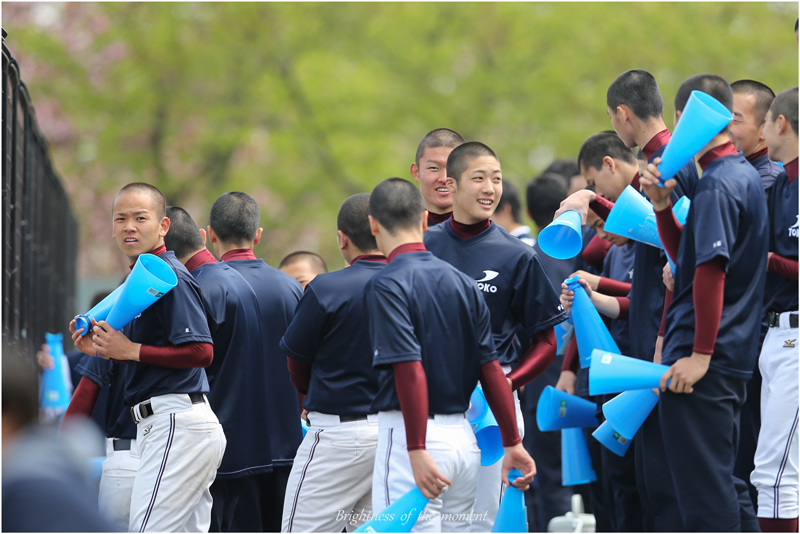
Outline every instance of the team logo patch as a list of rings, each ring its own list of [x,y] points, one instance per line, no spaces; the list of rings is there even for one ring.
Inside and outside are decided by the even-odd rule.
[[[783,347],[784,348],[795,348],[796,339],[787,339],[789,340],[785,340]]]
[[[164,295],[164,293],[159,291],[156,289],[151,287],[146,292],[157,298],[159,298]]]
[[[484,270],[484,278],[477,280],[478,288],[483,291],[489,293],[497,293],[497,286],[486,283],[487,282],[493,280],[499,276],[499,272],[494,271],[490,270]]]
[[[789,237],[793,237],[797,238],[798,236],[798,232],[800,228],[800,215],[797,216],[797,221],[794,225],[789,227],[788,229],[788,233]]]
[[[150,430],[152,429],[152,425],[151,425],[147,427],[142,431],[143,435],[145,435],[149,434]]]

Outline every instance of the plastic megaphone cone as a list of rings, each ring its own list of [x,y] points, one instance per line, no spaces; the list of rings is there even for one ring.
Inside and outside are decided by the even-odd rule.
[[[620,351],[586,292],[579,282],[577,276],[567,279],[563,282],[574,292],[574,298],[571,309],[577,342],[581,368],[589,368],[592,351],[596,349],[617,353]]]
[[[479,447],[481,451],[481,466],[487,466],[492,465],[502,458],[504,453],[500,431],[496,420],[486,400],[481,387],[477,385],[470,398],[470,407],[466,414],[467,419],[472,426]]]
[[[69,370],[65,364],[64,360],[63,343],[63,335],[60,333],[55,334],[45,333],[46,342],[50,350],[54,365],[53,369],[47,369],[43,372],[40,407],[61,410],[66,410],[70,402],[71,396],[68,385],[68,376]]]
[[[552,257],[558,259],[569,259],[574,257],[580,253],[582,248],[582,243],[581,218],[579,212],[570,210],[563,213],[547,226],[540,231],[538,238],[539,245],[543,252]]]
[[[603,413],[607,420],[620,435],[627,439],[632,439],[658,402],[659,397],[650,389],[626,391],[603,404]]]
[[[301,422],[302,436],[305,437],[309,429],[310,428],[308,424],[305,420],[301,418]]]
[[[619,196],[608,216],[603,230],[609,232],[663,249],[658,233],[656,218],[652,205],[638,192],[628,184]]]
[[[411,491],[380,512],[376,513],[372,519],[361,526],[354,532],[381,533],[409,533],[429,501],[416,486]]]
[[[691,92],[690,96],[679,119],[673,134],[664,151],[658,168],[661,173],[660,179],[662,183],[671,178],[705,146],[716,135],[726,127],[733,118],[731,112],[717,100],[706,93],[696,90]]]
[[[562,444],[562,486],[578,485],[596,481],[597,477],[593,467],[585,437],[582,428],[569,428],[561,430]]]
[[[519,489],[512,485],[505,489],[491,532],[511,533],[528,532],[526,512],[524,501],[524,493]],[[512,483],[518,478],[523,476],[521,472],[517,469],[509,469],[508,478]]]
[[[687,220],[691,202],[689,198],[685,196],[679,199],[673,207],[673,212],[676,218],[681,225],[685,225]],[[667,257],[673,276],[676,272],[676,265],[671,257],[667,253]]]
[[[120,329],[177,285],[177,277],[172,268],[164,261],[152,254],[142,254],[138,258],[132,271],[125,282],[116,302],[106,318],[109,325],[116,330]]]
[[[546,386],[542,392],[538,401],[536,417],[538,426],[541,431],[560,430],[566,428],[596,427],[599,423],[596,414],[596,404],[592,402],[556,389],[551,386]]]
[[[631,441],[623,436],[613,428],[609,421],[606,421],[593,432],[592,436],[603,445],[615,454],[622,457],[630,447]]]
[[[115,303],[125,284],[123,283],[90,310],[84,314],[80,315],[76,318],[75,331],[83,329],[82,336],[89,332],[92,327],[92,318],[97,321],[106,320],[108,315]]]
[[[624,356],[619,354],[596,350],[592,356],[589,374],[589,385],[590,395],[612,394],[630,390],[659,388],[661,376],[670,368],[668,366]]]

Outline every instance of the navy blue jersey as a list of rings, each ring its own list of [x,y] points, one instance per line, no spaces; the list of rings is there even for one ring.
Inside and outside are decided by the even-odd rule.
[[[190,342],[212,343],[199,286],[183,264],[178,261],[172,251],[163,252],[159,257],[171,266],[177,277],[177,285],[134,319],[122,330],[132,342],[156,346],[177,345]],[[130,362],[127,372],[128,379],[125,396],[125,402],[129,407],[155,396],[180,393],[209,393],[209,387],[204,368],[174,369],[137,362]]]
[[[400,254],[384,269],[370,279],[366,286],[365,299],[374,365],[379,373],[379,391],[372,406],[372,412],[400,410],[392,363],[421,361],[427,377],[430,414],[464,413],[469,406],[469,399],[480,377],[480,366],[497,358],[491,330],[489,310],[474,281],[429,251]]]
[[[99,394],[92,414],[91,419],[97,426],[105,432],[106,430],[106,408],[108,400],[108,388],[102,388]],[[73,386],[76,389],[83,376],[78,369],[78,365],[80,365],[84,359],[90,357],[77,349],[73,349],[65,354],[67,358],[70,370],[70,375]],[[119,389],[120,403],[122,402],[122,396],[124,392],[124,381]]]
[[[631,338],[631,357],[652,361],[655,353],[655,346],[661,324],[666,288],[663,282],[663,267],[667,263],[666,254],[663,250],[637,241],[635,248],[634,270],[635,274],[630,295],[629,327],[634,334]],[[677,184],[671,197],[674,204],[682,195],[692,199],[693,190],[699,179],[694,161],[690,160],[675,176]],[[666,144],[654,153],[650,161],[662,155]]]
[[[268,265],[262,259],[248,259],[246,260],[233,260],[225,262],[241,274],[254,290],[259,302],[260,321],[264,343],[262,353],[267,363],[269,388],[261,394],[268,395],[268,408],[270,443],[273,465],[280,466],[291,465],[302,438],[302,430],[300,422],[300,412],[297,393],[290,381],[288,366],[280,348],[280,341],[291,321],[303,292],[302,287],[294,278]]]
[[[743,379],[751,377],[758,351],[758,335],[761,318],[754,310],[759,310],[763,301],[768,247],[768,221],[766,200],[760,176],[741,154],[717,158],[705,168],[702,179],[696,185],[687,221],[682,233],[678,255],[673,300],[668,311],[662,363],[669,364],[692,354],[695,334],[695,316],[693,286],[696,267],[717,257],[724,258],[726,274],[722,315],[709,371]]]
[[[620,282],[632,283],[633,279],[635,255],[635,241],[629,241],[623,246],[612,245],[609,250],[604,261],[604,267],[601,276]],[[609,331],[620,350],[622,354],[626,355],[630,354],[630,326],[629,321],[617,320],[612,320]]]
[[[300,362],[311,364],[311,376],[308,393],[302,406],[307,410],[339,415],[365,415],[371,413],[370,407],[378,391],[378,375],[372,364],[372,352],[364,307],[364,290],[367,282],[372,276],[386,267],[385,263],[359,260],[346,269],[318,275],[307,286],[294,317],[281,342],[281,347],[286,355]]]
[[[753,159],[750,163],[760,174],[765,191],[768,191],[773,185],[778,175],[784,171],[781,165],[774,161],[770,160],[768,154],[763,155]]]
[[[125,387],[127,382],[127,371],[131,364],[125,364],[108,360],[98,357],[85,355],[76,368],[76,372],[96,383],[107,396],[103,419],[100,425],[106,437],[111,437],[125,439],[136,439],[136,433],[137,429],[129,409],[124,402]]]
[[[567,316],[533,248],[525,244],[497,225],[492,223],[488,229],[473,237],[466,239],[459,237],[449,224],[437,226],[425,233],[425,247],[437,257],[445,261],[473,279],[488,305],[491,315],[492,330],[500,364],[514,366],[519,362],[519,355],[513,344],[517,326],[521,325],[529,337],[566,320]]]
[[[789,181],[786,172],[782,172],[778,177],[769,193],[768,199],[769,227],[769,251],[789,259],[798,260],[798,237],[800,218],[798,214],[798,180]],[[791,280],[777,274],[767,272],[764,311],[782,312],[798,310],[798,279]]]
[[[209,401],[225,432],[227,444],[222,462],[217,471],[217,478],[232,478],[272,471],[272,461],[268,428],[269,417],[263,391],[267,390],[267,359],[263,354],[263,341],[258,299],[247,281],[235,270],[225,263],[206,263],[195,268],[192,273],[201,289],[209,327],[214,344],[214,359],[206,371],[210,387]]]

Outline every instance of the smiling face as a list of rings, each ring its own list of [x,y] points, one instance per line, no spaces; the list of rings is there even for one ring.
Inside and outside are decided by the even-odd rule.
[[[450,177],[447,178],[447,185],[453,193],[453,211],[455,220],[463,224],[474,224],[486,220],[493,214],[502,195],[502,173],[500,163],[496,158],[487,155],[477,157],[470,162],[458,181]]]
[[[753,111],[756,101],[755,95],[743,93],[734,93],[733,98],[734,105],[733,114],[733,120],[729,126],[729,131],[731,139],[736,149],[741,151],[746,157],[758,151],[763,140],[763,131],[765,123],[762,121],[759,122]]]
[[[112,233],[119,247],[128,258],[131,265],[135,263],[139,255],[147,253],[163,244],[163,239],[169,228],[169,220],[165,217],[159,218],[153,203],[152,197],[144,193],[135,190],[121,193],[116,197],[112,209]]]
[[[431,212],[440,214],[451,211],[453,203],[452,195],[446,184],[446,167],[448,158],[454,147],[426,147],[418,165],[414,162],[411,166],[412,177],[420,184],[420,191],[423,197],[426,209]]]

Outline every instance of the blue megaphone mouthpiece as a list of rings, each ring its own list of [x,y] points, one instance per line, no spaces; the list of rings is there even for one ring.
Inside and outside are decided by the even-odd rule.
[[[571,309],[576,337],[581,368],[589,368],[592,351],[596,349],[612,352],[619,352],[619,348],[605,325],[583,286],[579,282],[579,278],[576,276],[563,281],[574,293],[574,298]]]
[[[80,315],[76,318],[75,331],[83,329],[81,336],[85,335],[92,329],[92,319],[98,321],[105,320],[116,302],[118,297],[126,283],[124,282],[90,310],[84,314]]]
[[[521,478],[523,475],[517,468],[511,468],[508,473],[508,478],[512,485],[505,488],[498,512],[493,525],[491,532],[501,532],[505,533],[520,532],[528,532],[527,517],[524,501],[524,493],[512,484],[517,478]]]

